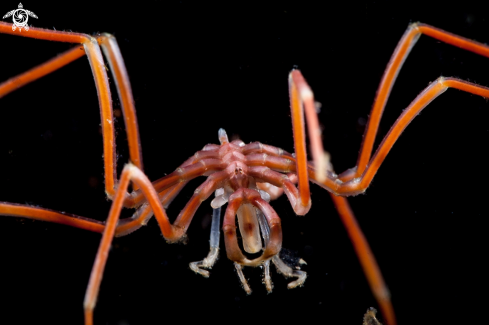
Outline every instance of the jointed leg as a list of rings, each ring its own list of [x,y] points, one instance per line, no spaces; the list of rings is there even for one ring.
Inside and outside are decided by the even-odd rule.
[[[392,325],[396,325],[395,315],[390,301],[390,297],[377,263],[363,234],[350,208],[346,199],[332,194],[331,196],[335,204],[339,214],[352,241],[354,247],[370,286],[378,302],[387,324]],[[312,150],[320,151],[314,157],[315,161],[314,165],[315,169],[308,168],[306,159],[297,154],[297,173],[300,183],[301,175],[299,171],[301,165],[308,169],[306,176],[311,176],[312,180],[330,190],[323,184],[332,185],[336,191],[341,182],[337,183],[327,176],[325,168],[323,171],[317,169],[327,167],[328,161],[320,162],[320,159],[324,159],[323,150],[319,132],[310,132],[311,138],[315,138],[321,145]],[[293,106],[293,110],[300,111],[296,114],[302,115],[302,111],[298,105],[300,104],[299,95],[303,102],[312,101],[312,92],[299,71],[294,69],[291,73],[292,84],[297,83],[301,84],[302,92],[294,95],[292,86],[291,95],[291,102],[298,102]],[[300,285],[301,278],[301,274],[297,274],[291,273],[291,271],[298,272],[290,268],[278,258],[273,261],[279,271],[291,276],[298,276],[297,280],[288,285]],[[310,109],[305,111],[309,118],[313,123],[309,123],[308,127],[314,126],[320,128],[317,119],[317,114]],[[296,143],[296,152],[299,149],[305,153],[305,139],[301,139],[301,143],[297,144],[298,140],[294,139]],[[294,131],[297,128],[304,128],[303,123],[302,125],[293,120]]]
[[[84,302],[85,316],[85,325],[93,325],[93,310],[95,306],[98,293],[111,242],[115,234],[116,229],[126,192],[130,181],[134,182],[140,187],[153,211],[162,231],[164,237],[169,240],[176,241],[185,234],[185,230],[180,227],[171,225],[156,192],[147,178],[142,171],[132,164],[129,164],[124,167],[116,194],[107,220],[106,225],[95,261],[91,274]]]
[[[379,146],[364,172],[359,178],[348,181],[344,183],[339,182],[333,190],[336,194],[345,196],[358,194],[364,192],[372,180],[380,166],[396,141],[404,130],[415,117],[429,104],[436,98],[443,93],[449,88],[455,88],[473,94],[489,98],[489,88],[481,86],[462,80],[454,78],[446,78],[440,77],[421,92],[403,112],[393,125]],[[326,188],[325,184],[312,180]]]
[[[410,25],[399,42],[388,64],[378,89],[366,128],[356,167],[345,172],[340,175],[341,182],[334,183],[330,179],[322,177],[318,166],[322,163],[315,152],[322,151],[322,146],[316,145],[312,149],[315,169],[309,168],[309,175],[313,174],[315,180],[334,192],[343,195],[353,195],[363,192],[370,182],[379,166],[371,167],[383,161],[387,153],[385,149],[390,146],[386,145],[382,151],[381,147],[386,141],[387,137],[391,136],[390,140],[397,138],[389,133],[384,140],[373,159],[371,157],[373,146],[383,111],[394,83],[401,68],[410,51],[422,33],[441,41],[489,58],[489,46],[424,24],[415,23]],[[303,102],[308,123],[311,144],[321,143],[319,127],[315,132],[311,129],[317,126],[317,116],[312,109],[307,108],[313,106],[312,92],[298,70],[293,70],[289,79],[295,87],[290,87],[293,113],[301,111]],[[454,79],[446,78],[445,85],[486,97],[485,88],[459,80],[454,84]],[[296,151],[300,150],[305,153],[305,142],[296,137]],[[395,124],[407,126],[411,119],[406,124],[406,111]],[[297,167],[305,165],[305,160],[297,152]],[[294,129],[303,129],[303,122],[293,120]],[[348,181],[363,176],[362,183]],[[305,174],[298,171],[299,183],[301,178]],[[462,82],[469,86],[461,87]],[[426,93],[428,88],[417,98]],[[410,107],[415,105],[413,101]],[[299,140],[303,143],[298,144]]]
[[[332,189],[326,182],[332,181],[328,178],[322,183],[315,179],[314,171],[309,171],[313,181],[329,190],[333,189],[336,194],[341,195],[353,195],[363,192],[368,186],[390,150],[408,124],[433,100],[444,92],[450,87],[465,91],[474,94],[489,98],[489,88],[473,84],[459,79],[451,78],[439,78],[425,89],[410,105],[401,115],[394,124],[384,139],[361,177],[348,181],[344,183],[340,182],[335,183]],[[332,195],[334,201],[342,219],[353,242],[354,246],[370,285],[378,301],[387,324],[395,324],[395,319],[393,310],[388,296],[388,292],[374,258],[362,233],[356,222],[345,198]]]
[[[243,288],[248,295],[249,295],[253,292],[252,291],[246,279],[242,270],[244,268],[239,263],[235,262],[234,261],[235,268],[241,283],[242,283],[243,287]]]
[[[5,82],[0,85],[0,97],[26,84],[46,75],[86,54],[91,65],[96,84],[100,105],[104,145],[104,164],[106,192],[110,198],[115,192],[115,140],[110,91],[104,63],[98,43],[100,43],[105,53],[115,79],[121,101],[127,131],[131,161],[142,170],[142,162],[136,116],[128,76],[118,46],[114,38],[107,34],[100,36],[96,40],[88,35],[82,34],[46,30],[32,27],[28,32],[20,34],[21,36],[62,42],[77,43],[83,44],[83,47],[78,46],[47,62]],[[72,218],[52,211],[38,208],[5,203],[0,205],[0,214],[25,217],[71,225],[80,228],[101,232],[103,228],[98,221],[79,217]],[[209,163],[204,169],[198,164],[186,170],[178,170],[178,176],[180,184],[176,187],[168,177],[157,183],[157,190],[162,191],[161,195],[170,187],[173,194],[168,194],[162,199],[167,205],[186,182],[182,182],[182,178],[189,179],[203,174],[208,168],[212,169],[213,163]],[[135,230],[151,216],[150,208],[140,212],[147,215],[126,222],[117,229],[117,235],[122,235]],[[124,205],[134,207],[143,203],[143,195],[139,192],[132,196],[126,195]],[[14,34],[11,29],[11,24],[0,22],[0,33]]]
[[[282,188],[287,196],[293,208],[295,213],[299,215],[304,215],[308,212],[310,208],[310,203],[307,207],[302,206],[300,199],[300,193],[293,183],[287,176],[280,173],[274,171],[267,167],[263,167],[250,167],[248,173],[249,175],[253,177],[259,182],[268,183],[274,186]]]
[[[52,210],[31,206],[13,203],[0,202],[0,215],[25,218],[56,223],[78,228],[100,233],[104,232],[105,226],[103,222],[93,219],[80,216],[57,212]],[[136,211],[132,217],[120,220],[116,229],[116,237],[124,236],[138,229],[142,226],[146,224],[153,214],[153,210],[149,204],[145,203]],[[188,182],[181,182],[159,193],[158,197],[162,205],[166,208],[174,198],[186,184]]]
[[[356,177],[361,176],[369,163],[375,139],[382,114],[394,83],[401,68],[407,56],[421,34],[425,34],[438,40],[489,58],[489,46],[436,28],[428,25],[417,23],[410,25],[399,42],[387,66],[378,89],[368,121],[358,159],[356,170],[354,169],[349,173],[343,175],[346,177],[341,179],[344,181]]]
[[[33,27],[21,34],[12,32],[11,24],[0,22],[0,33],[17,35],[25,37],[62,42],[82,44],[91,66],[98,94],[104,145],[104,163],[106,194],[110,197],[115,194],[116,175],[115,150],[115,139],[110,89],[104,62],[97,40],[85,34],[47,30]],[[105,50],[117,84],[121,95],[122,108],[128,133],[128,137],[131,159],[137,166],[142,167],[138,132],[134,106],[132,102],[132,97],[125,67],[120,54],[117,44],[105,34],[100,40]],[[45,75],[80,57],[78,47],[54,59],[0,85],[0,95],[2,86],[4,94]]]
[[[209,271],[201,269],[204,268],[212,268],[217,260],[219,252],[220,226],[220,221],[221,207],[213,209],[213,214],[211,226],[210,243],[210,250],[208,256],[204,260],[190,263],[190,268],[195,272],[200,274],[205,277],[209,277]]]

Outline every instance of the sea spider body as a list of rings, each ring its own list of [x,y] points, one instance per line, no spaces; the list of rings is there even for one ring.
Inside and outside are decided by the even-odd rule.
[[[195,190],[191,200],[178,216],[174,224],[178,229],[170,241],[181,240],[199,204],[215,192],[217,197],[210,204],[215,209],[212,229],[218,229],[221,206],[229,202],[222,225],[228,258],[233,261],[245,291],[249,294],[251,290],[242,272],[242,266],[264,266],[264,274],[266,288],[270,292],[272,287],[268,261],[272,260],[279,272],[288,277],[297,277],[298,279],[288,284],[290,289],[303,284],[306,278],[306,273],[298,270],[297,265],[293,268],[282,261],[278,255],[282,247],[282,232],[280,219],[269,203],[271,197],[275,198],[285,192],[297,214],[305,215],[311,207],[311,201],[305,206],[300,204],[299,193],[293,182],[298,180],[294,173],[295,165],[293,156],[278,148],[256,142],[246,145],[240,140],[229,142],[225,130],[219,129],[220,145],[208,144],[173,173],[163,178],[162,181],[175,178],[185,182],[199,175],[209,176],[207,180]],[[202,261],[190,263],[191,269],[208,278],[209,273],[201,268],[211,268],[217,259],[219,246],[219,231],[213,230],[211,234],[211,247],[208,257]],[[243,248],[249,254],[263,253],[257,258],[249,259],[238,245],[235,215],[237,217]],[[174,182],[165,184],[170,187]],[[274,170],[266,166],[270,166],[278,171]],[[300,260],[299,264],[305,262]]]

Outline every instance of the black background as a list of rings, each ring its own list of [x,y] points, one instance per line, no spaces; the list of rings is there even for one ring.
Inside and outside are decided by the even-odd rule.
[[[170,172],[206,143],[218,143],[217,130],[223,126],[230,136],[293,150],[286,75],[297,64],[323,106],[319,117],[324,129],[324,146],[331,154],[337,173],[355,165],[366,119],[383,72],[395,46],[410,22],[421,21],[480,42],[489,42],[489,12],[465,1],[452,8],[443,2],[427,4],[372,2],[336,4],[296,2],[214,4],[183,1],[147,1],[125,5],[118,3],[23,2],[24,8],[33,11],[40,18],[28,20],[33,26],[89,33],[110,32],[117,37],[132,83],[140,129],[145,171],[152,181]],[[470,323],[487,319],[487,220],[487,157],[489,104],[482,98],[449,89],[415,119],[393,148],[366,194],[350,199],[351,205],[372,247],[390,289],[399,324]],[[187,322],[207,318],[219,324],[244,319],[261,322],[291,321],[293,317],[330,324],[360,324],[366,308],[376,305],[347,236],[325,190],[312,185],[313,206],[307,217],[296,217],[285,197],[272,204],[283,220],[284,246],[295,251],[307,261],[308,278],[303,288],[287,290],[284,278],[273,272],[274,293],[267,295],[258,269],[244,269],[254,293],[248,297],[241,288],[232,265],[223,252],[208,280],[190,272],[187,263],[202,259],[208,252],[210,205],[204,202],[190,227],[188,245],[166,245],[154,219],[146,227],[126,237],[115,239],[107,264],[95,314],[95,324],[157,324],[170,321]],[[83,58],[57,72],[1,99],[0,140],[1,200],[38,206],[104,220],[110,207],[104,196],[102,151],[97,96],[87,60]],[[0,218],[2,316],[9,324],[83,324],[82,300],[101,235],[53,224],[8,217]],[[422,36],[407,60],[391,95],[380,128],[378,144],[400,113],[422,89],[441,75],[452,76],[489,86],[489,60]],[[72,45],[1,35],[1,80],[5,80],[66,50]],[[167,211],[174,218],[203,178],[192,182]],[[128,159],[123,122],[117,124],[119,171]],[[17,7],[17,2],[3,1],[0,10],[5,13]]]

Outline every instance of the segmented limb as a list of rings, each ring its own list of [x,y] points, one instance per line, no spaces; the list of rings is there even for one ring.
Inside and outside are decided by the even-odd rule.
[[[446,43],[489,58],[489,46],[442,30],[425,24],[417,23],[413,23],[408,28],[399,42],[387,66],[379,86],[364,134],[363,142],[361,146],[356,169],[354,168],[347,173],[341,175],[343,181],[361,176],[370,164],[369,163],[382,114],[394,83],[403,64],[410,51],[420,36],[424,34]]]
[[[221,207],[213,209],[213,213],[211,226],[210,243],[210,250],[207,257],[204,260],[190,263],[190,268],[195,272],[205,277],[209,277],[209,271],[201,269],[206,268],[211,269],[217,260],[219,254],[220,226],[220,221]]]
[[[378,302],[387,324],[392,325],[396,324],[395,316],[388,291],[377,263],[363,234],[348,204],[346,198],[332,195],[333,200],[348,233],[353,243],[354,247],[370,286]],[[298,146],[296,138],[296,151],[299,147],[303,152],[303,156],[296,153],[297,159],[297,170],[302,165],[307,170],[306,177],[308,176],[316,183],[328,189],[324,184],[328,182],[338,186],[335,189],[336,191],[341,184],[342,181],[331,179],[327,173],[323,173],[324,177],[322,183],[318,180],[318,170],[307,165],[307,161],[298,162],[305,159],[305,139],[303,138]],[[312,92],[307,84],[298,70],[293,70],[290,75],[295,77],[289,77],[293,85],[298,79],[302,86],[302,92],[295,96],[309,96]],[[316,120],[312,125],[318,125],[317,120],[317,113],[305,110],[310,116],[308,120]],[[291,95],[291,99],[298,103],[296,105],[302,116],[302,108],[300,100]],[[276,264],[277,268],[281,273],[285,264],[280,261],[271,260]],[[293,128],[304,128],[304,124],[299,124],[293,120]],[[311,135],[320,139],[320,134],[317,132],[310,132]],[[301,279],[299,275],[298,280],[288,284],[292,286],[295,282],[299,283]],[[298,171],[299,185],[301,180],[300,172]],[[322,163],[315,162],[314,166],[320,166]],[[291,271],[284,268],[284,272]],[[320,149],[322,150],[322,144]]]
[[[241,283],[242,283],[243,288],[248,295],[249,295],[253,292],[252,291],[246,279],[242,270],[244,268],[239,264],[240,263],[234,262],[234,264],[236,271]]]
[[[182,165],[170,174],[152,183],[156,191],[162,191],[179,183],[183,182],[187,182],[199,176],[205,175],[207,173],[221,171],[228,166],[220,160],[216,159],[202,159],[187,165]],[[145,201],[141,191],[139,190],[132,193],[131,197],[126,197],[124,206],[128,208],[136,207]]]
[[[127,164],[124,168],[121,177],[106,224],[91,274],[84,301],[85,321],[85,325],[93,325],[93,312],[101,282],[111,243],[114,236],[125,196],[130,181],[137,184],[144,194],[155,215],[163,235],[168,241],[177,241],[185,235],[185,229],[177,225],[172,225],[169,221],[165,211],[151,183],[139,168],[131,164]]]
[[[47,209],[6,202],[0,202],[0,215],[16,217],[23,217],[35,220],[46,221],[70,226],[95,232],[102,233],[105,227],[103,222],[96,220],[74,215],[69,215]]]
[[[129,154],[131,162],[143,170],[142,154],[141,149],[137,120],[131,86],[125,65],[116,39],[110,34],[105,33],[102,35],[96,38],[101,47],[110,66],[112,74],[115,80],[119,98],[120,98],[122,110],[125,122],[129,150]]]
[[[423,90],[403,112],[392,126],[361,176],[357,178],[351,179],[347,182],[343,182],[339,179],[335,181],[333,187],[331,187],[331,179],[327,178],[324,183],[318,182],[313,171],[309,169],[309,175],[312,181],[338,195],[346,196],[359,194],[363,192],[367,189],[387,155],[401,134],[413,119],[429,104],[436,98],[442,94],[449,88],[453,88],[484,97],[489,99],[489,88],[471,83],[457,78],[448,78],[440,77]]]
[[[284,262],[282,260],[278,254],[272,257],[272,261],[276,267],[278,272],[287,277],[293,277],[298,278],[288,284],[288,288],[292,289],[303,285],[307,277],[307,273],[303,271],[294,269],[289,266]],[[258,216],[260,227],[266,247],[269,241],[270,230],[268,224],[264,215],[261,212]],[[269,293],[272,291],[273,286],[271,280],[270,272],[269,270],[270,262],[269,260],[264,263],[264,282]],[[299,264],[307,264],[301,258]]]
[[[312,149],[315,169],[309,166],[309,177],[321,184],[327,189],[337,194],[347,196],[362,193],[369,185],[379,166],[378,163],[383,161],[390,148],[401,133],[393,132],[398,136],[388,134],[371,160],[371,157],[374,143],[381,117],[396,78],[405,60],[421,34],[425,34],[438,40],[489,58],[489,46],[439,29],[425,24],[415,23],[409,26],[399,42],[387,66],[379,86],[369,118],[360,151],[356,167],[346,171],[339,176],[339,181],[327,177],[323,179],[317,167],[322,164],[319,158],[315,158],[321,154],[315,154],[322,146],[315,145]],[[304,106],[309,128],[316,124],[317,116],[310,107],[313,107],[312,92],[298,70],[293,70],[289,78],[296,87],[290,87],[293,113],[302,110],[302,102]],[[442,83],[448,87],[455,88],[482,96],[487,98],[487,88],[452,78],[446,78]],[[410,113],[421,110],[425,105],[420,108],[416,103],[425,92],[429,91],[427,87],[406,110],[413,110],[409,113],[405,111],[391,129],[392,133],[394,128],[402,132],[413,118]],[[315,131],[309,130],[311,143],[320,143],[320,133],[319,129]],[[305,144],[296,144],[301,139],[295,139],[296,149],[302,151],[305,157]],[[305,159],[301,158],[302,154],[297,153],[297,166],[305,165]],[[293,120],[293,128],[301,128],[303,122]],[[299,187],[301,183],[300,179],[304,172],[300,171],[298,166]],[[390,136],[389,141],[385,139]],[[431,97],[432,101],[436,96]]]
[[[93,219],[58,212],[47,209],[19,204],[4,202],[0,202],[0,215],[16,217],[21,217],[67,225],[70,226],[95,232],[102,233],[105,227],[103,222]],[[203,168],[200,173],[192,173],[196,170],[184,171],[178,175],[181,178],[169,179],[172,181],[165,183],[166,187],[160,185],[160,192],[157,197],[164,207],[168,206],[174,198],[187,183],[189,179],[202,175],[207,169]],[[151,207],[148,203],[144,203],[134,214],[132,217],[120,220],[116,230],[116,236],[118,237],[126,235],[138,229],[149,221],[153,214]],[[140,189],[138,196],[139,203],[146,202],[144,194]],[[190,218],[193,216],[194,210]]]
[[[17,35],[25,37],[62,42],[82,44],[90,64],[95,81],[99,102],[103,139],[105,183],[106,193],[110,198],[115,194],[116,172],[115,147],[115,136],[113,118],[112,100],[105,65],[97,39],[85,34],[49,30],[33,27],[24,33],[17,34],[12,31],[12,24],[0,22],[0,33]],[[107,57],[113,72],[113,76],[118,86],[120,94],[124,94],[121,98],[122,108],[125,119],[126,128],[128,133],[128,139],[131,161],[142,169],[142,161],[140,151],[140,145],[134,106],[132,102],[130,87],[125,66],[116,43],[111,41],[105,34],[100,41],[104,44],[105,51],[109,54]],[[0,85],[0,89],[11,91],[27,83],[35,80],[81,57],[77,52],[81,47],[77,47],[31,70]]]
[[[273,289],[273,284],[271,279],[270,270],[270,260],[268,260],[263,263],[264,276],[263,281],[263,282],[265,285],[266,289],[268,293],[271,293]]]
[[[312,181],[337,195],[354,195],[364,192],[371,182],[377,171],[392,147],[407,126],[430,102],[450,88],[454,88],[477,95],[489,98],[489,88],[477,85],[460,79],[440,77],[421,92],[395,122],[361,175],[356,178],[358,169],[353,169],[342,174],[338,180],[327,176],[324,181],[318,181],[317,171],[308,165],[308,175]],[[368,274],[374,269],[378,270],[378,266],[357,223],[345,199],[331,195],[343,220],[345,211],[348,211],[348,218],[352,220],[346,229],[352,238],[352,232],[357,233],[357,237],[363,239],[353,246],[366,247],[368,251],[356,248],[357,253],[372,290],[380,306],[381,311],[387,324],[395,324],[395,317],[386,286],[383,281],[380,271],[374,276]],[[402,63],[409,49],[406,44],[414,44],[412,28],[419,28],[433,36],[452,44],[489,57],[489,47],[442,31],[425,25],[412,25],[408,30],[398,46],[386,72],[389,80],[393,82]],[[369,134],[375,135],[378,125],[375,116],[380,117],[382,110],[373,112],[370,117],[373,121],[371,125],[376,125],[373,131],[365,131]],[[398,65],[394,75],[390,71],[394,63]],[[385,92],[385,86],[381,86],[378,94]],[[299,168],[299,155],[297,155],[297,168]],[[361,147],[366,148],[367,139]],[[300,148],[305,149],[305,143]],[[386,97],[381,108],[385,105]],[[293,73],[300,73],[296,69]],[[391,91],[389,87],[387,94]],[[373,277],[378,280],[373,281]],[[401,56],[403,60],[399,61]],[[374,109],[377,107],[375,103]]]
[[[274,171],[267,167],[263,167],[250,167],[248,170],[248,174],[253,177],[258,181],[264,183],[268,183],[274,186],[282,188],[287,196],[293,208],[295,213],[299,215],[304,215],[310,210],[310,205],[305,207],[301,205],[300,198],[300,193],[291,180],[287,176],[280,173]]]

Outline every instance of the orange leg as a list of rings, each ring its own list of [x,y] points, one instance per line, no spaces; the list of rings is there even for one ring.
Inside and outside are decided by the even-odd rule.
[[[403,63],[412,47],[422,33],[452,45],[489,57],[489,46],[449,33],[427,25],[415,23],[411,25],[401,39],[386,69],[377,93],[367,126],[356,167],[345,172],[338,177],[334,174],[325,174],[325,160],[319,130],[317,116],[314,111],[313,93],[298,70],[291,71],[289,84],[294,133],[294,139],[297,162],[297,174],[299,181],[299,189],[305,188],[301,193],[301,198],[306,199],[309,192],[305,185],[308,178],[336,195],[350,196],[364,192],[371,182],[377,171],[392,147],[408,124],[434,99],[451,87],[484,97],[489,98],[489,88],[454,78],[439,78],[424,90],[399,117],[383,140],[373,157],[371,158],[372,148],[384,108],[393,85]],[[332,195],[333,199],[353,244],[373,292],[378,302],[386,324],[396,324],[395,318],[388,291],[373,255],[347,203],[346,199]],[[307,164],[304,133],[303,110],[307,118],[314,162],[314,166]]]
[[[421,34],[425,34],[441,41],[489,58],[489,46],[484,44],[461,37],[425,24],[415,23],[410,25],[398,44],[385,71],[378,90],[365,132],[364,139],[360,149],[357,166],[341,174],[339,178],[341,182],[323,176],[323,171],[316,170],[312,175],[309,167],[309,177],[314,174],[312,178],[321,183],[327,188],[338,194],[345,195],[355,195],[365,191],[379,166],[372,167],[375,157],[371,160],[373,146],[382,114],[391,90],[399,72],[407,56]],[[290,78],[291,82],[290,93],[294,129],[303,129],[302,112],[304,108],[310,130],[311,146],[315,166],[324,166],[323,150],[320,137],[320,131],[312,131],[318,127],[317,117],[314,111],[314,102],[312,92],[299,71],[292,71]],[[487,97],[487,88],[465,82],[461,80],[453,81],[445,80],[444,85],[482,96]],[[305,139],[299,136],[294,138],[296,150],[304,153],[297,153],[297,164],[299,183],[301,178],[307,179],[305,171]],[[396,136],[391,136],[387,142],[388,134],[375,155],[384,157],[378,157],[375,163],[382,162],[389,150],[381,149],[386,141],[389,149],[401,133],[397,131]],[[407,123],[406,116],[411,114],[403,114],[393,127],[400,124],[403,130],[414,116]],[[343,185],[346,181],[363,176],[362,182],[355,182]],[[420,110],[413,102],[408,109]],[[298,130],[293,134],[301,134]],[[464,82],[468,86],[461,86]],[[367,169],[371,169],[366,176]],[[423,93],[428,91],[428,87]]]
[[[404,62],[410,51],[422,33],[438,40],[489,58],[489,46],[439,29],[425,24],[415,23],[410,25],[399,42],[387,66],[377,92],[364,135],[363,142],[361,146],[356,169],[341,179],[345,180],[361,176],[369,164],[377,131],[382,115],[393,85]]]
[[[141,189],[157,219],[163,234],[165,238],[174,241],[178,240],[185,234],[185,230],[181,227],[171,225],[156,192],[151,183],[141,170],[134,165],[128,163],[123,170],[119,184],[106,224],[91,274],[84,301],[85,319],[85,325],[93,325],[93,310],[95,306],[97,297],[111,242],[114,236],[125,196],[130,181],[136,183]]]
[[[372,291],[379,304],[382,313],[387,325],[395,325],[396,321],[388,289],[384,281],[378,265],[374,257],[369,245],[354,216],[346,199],[332,194],[331,196],[354,247],[356,253],[359,259]],[[297,162],[297,173],[299,184],[299,190],[301,185],[301,178],[305,178],[308,183],[308,176],[314,181],[321,185],[320,179],[324,182],[327,178],[325,169],[322,173],[317,170],[320,166],[326,166],[325,162],[317,162],[317,159],[324,159],[322,144],[319,132],[310,132],[310,136],[317,139],[311,142],[311,146],[316,142],[316,148],[311,148],[311,151],[317,151],[313,158],[316,160],[314,169],[307,165],[305,137],[298,139],[294,136],[301,133],[304,134],[304,125],[298,118],[293,118],[294,138]],[[291,107],[293,116],[303,116],[303,106],[311,106],[314,104],[312,92],[301,74],[298,70],[293,70],[290,74]],[[313,126],[319,128],[319,124],[317,120],[317,115],[313,109],[304,109],[310,120],[315,122],[307,124],[310,130]],[[301,155],[296,151],[302,151]],[[293,86],[298,83],[297,87]]]
[[[101,114],[101,121],[103,137],[105,182],[106,192],[110,198],[115,194],[116,174],[115,145],[115,137],[113,121],[113,112],[109,84],[104,62],[99,45],[99,41],[106,54],[119,90],[128,138],[130,158],[133,163],[142,169],[142,162],[136,116],[131,93],[130,86],[123,60],[116,42],[110,35],[103,35],[97,39],[85,34],[49,30],[33,27],[24,33],[14,33],[11,28],[11,24],[0,22],[0,33],[9,34],[38,39],[81,44],[89,61],[95,81],[98,95]],[[0,97],[65,65],[80,57],[81,47],[75,48],[31,70],[0,85]]]
[[[356,195],[365,192],[383,162],[393,146],[404,130],[415,117],[430,103],[449,88],[453,88],[484,97],[489,99],[489,88],[455,78],[448,78],[440,77],[423,90],[403,112],[392,126],[388,133],[384,138],[379,147],[361,176],[357,178],[351,179],[351,174],[346,177],[349,181],[343,182],[340,174],[340,178],[327,177],[323,182],[317,180],[317,173],[310,165],[309,170],[309,176],[312,181],[335,194],[345,196]]]
[[[38,66],[18,76],[12,78],[0,84],[0,98],[17,89],[54,71],[87,54],[94,76],[99,99],[104,143],[104,164],[106,193],[110,199],[115,193],[116,172],[115,153],[115,139],[111,98],[105,66],[98,44],[100,44],[107,58],[116,83],[122,106],[128,138],[130,158],[135,165],[142,169],[142,161],[137,123],[130,84],[122,57],[116,41],[110,34],[104,34],[96,39],[84,34],[55,31],[33,28],[22,34],[12,32],[11,24],[0,22],[0,33],[19,35],[26,37],[73,43],[79,43],[84,46],[77,46]],[[96,232],[102,232],[105,226],[99,221],[74,215],[70,216],[46,209],[10,203],[0,203],[0,215],[23,217],[68,225]],[[198,153],[187,161],[174,173],[155,182],[156,190],[160,192],[159,196],[164,205],[168,205],[183,187],[187,180],[204,174],[204,168],[198,164],[194,164],[198,159],[211,158],[216,155],[206,151]],[[131,232],[145,224],[152,214],[151,209],[147,205],[134,215],[138,217],[121,220],[121,224],[117,228],[116,235],[121,236]],[[144,198],[140,190],[133,195],[126,194],[124,206],[129,207],[137,207],[144,203]],[[208,169],[222,169],[220,164],[206,160]]]
[[[354,248],[374,296],[378,302],[385,324],[396,324],[396,319],[392,304],[390,300],[390,294],[379,267],[376,261],[372,251],[364,235],[359,226],[346,198],[330,194],[331,197],[334,203],[342,221],[352,242]]]
[[[351,180],[336,187],[335,192],[341,194],[345,194],[358,193],[360,189],[364,191],[368,186],[390,150],[402,132],[407,126],[430,102],[443,93],[450,87],[465,91],[474,94],[489,98],[489,88],[477,85],[461,80],[454,78],[445,78],[441,77],[426,88],[411,104],[401,115],[391,128],[376,152],[361,178]],[[360,229],[348,205],[346,199],[332,195],[333,199],[343,221],[349,234],[352,239],[352,243],[359,258],[372,290],[379,303],[381,311],[387,324],[395,324],[395,319],[392,306],[389,299],[388,291],[381,274],[380,270]],[[328,189],[329,188],[315,178],[314,171],[310,171],[309,174],[314,182]],[[303,147],[305,151],[305,143]]]

